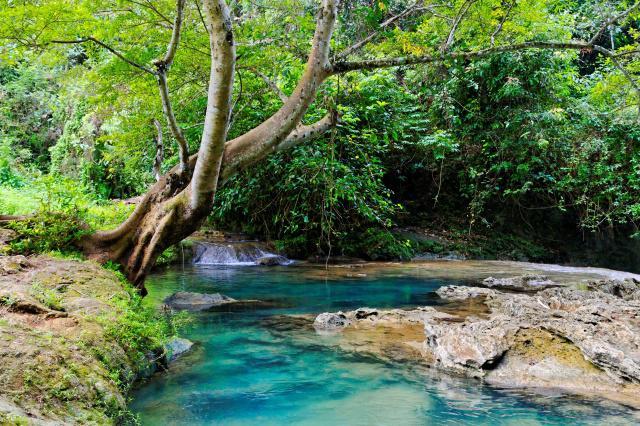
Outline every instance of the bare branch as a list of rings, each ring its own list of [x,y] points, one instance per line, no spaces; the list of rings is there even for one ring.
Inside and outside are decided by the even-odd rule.
[[[306,141],[314,139],[325,133],[336,125],[338,121],[338,115],[336,111],[329,111],[323,118],[316,122],[309,125],[299,125],[284,141],[277,145],[275,150],[279,152],[287,150]]]
[[[188,149],[188,143],[176,119],[170,99],[167,81],[166,71],[156,73],[162,103],[163,111],[171,133],[178,143],[179,150],[180,172],[186,172],[188,169],[188,158],[189,154]]]
[[[415,13],[427,10],[431,10],[437,5],[423,6],[424,7],[419,6],[422,0],[419,0],[402,12],[389,18],[380,24],[380,26],[377,30],[372,32],[364,38],[344,50],[334,57],[336,59],[340,59],[344,58],[358,50],[376,38],[379,34],[379,30],[383,29],[402,19]]]
[[[626,10],[617,15],[605,20],[600,28],[596,33],[590,40],[590,44],[595,44],[609,26],[624,19],[637,9],[640,7],[640,0]]]
[[[477,0],[466,0],[464,4],[461,6],[460,10],[457,15],[453,22],[448,36],[446,41],[441,47],[441,52],[447,52],[452,46],[454,42],[455,33],[460,23],[470,8]]]
[[[151,1],[147,0],[143,1],[145,2],[141,2],[134,0],[126,0],[129,2],[150,10],[160,17],[162,20],[169,24],[172,24],[171,20],[168,18],[163,14],[155,7]]]
[[[501,20],[492,34],[490,39],[490,43],[491,47],[495,46],[495,39],[502,30],[504,25],[504,24],[508,18],[513,8],[516,4],[518,0],[513,0],[510,4],[507,10]]]
[[[640,84],[633,76],[618,60],[615,55],[612,51],[600,46],[594,46],[594,50],[610,58],[615,67],[619,70],[630,83],[636,92],[638,99],[638,103],[639,104],[637,121],[640,122]]]
[[[60,44],[80,44],[88,42],[92,42],[102,47],[110,52],[120,59],[132,66],[152,75],[157,74],[149,68],[135,62],[127,58],[121,53],[115,49],[99,40],[91,36],[74,40],[50,40],[49,43]]]
[[[177,0],[176,5],[176,14],[174,20],[171,39],[167,48],[167,51],[162,61],[167,69],[172,65],[173,61],[180,39],[184,8],[186,0]]]
[[[279,97],[282,102],[287,102],[288,97],[277,84],[277,83],[264,74],[258,70],[254,68],[246,68],[250,71],[263,80],[268,87]]]
[[[185,4],[185,0],[176,0],[176,12],[173,25],[172,35],[165,54],[163,58],[153,62],[157,70],[155,73],[157,80],[162,103],[163,111],[171,133],[178,143],[179,151],[179,170],[180,174],[184,173],[189,170],[188,163],[189,152],[188,149],[188,143],[179,125],[175,116],[169,94],[167,79],[167,73],[172,64],[179,44],[183,19],[183,13]]]

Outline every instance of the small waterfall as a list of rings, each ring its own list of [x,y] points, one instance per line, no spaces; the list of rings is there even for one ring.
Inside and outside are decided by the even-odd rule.
[[[270,252],[265,245],[258,242],[197,242],[193,248],[193,263],[200,265],[247,265],[266,264],[270,265],[279,264],[289,264],[291,261],[280,255]]]

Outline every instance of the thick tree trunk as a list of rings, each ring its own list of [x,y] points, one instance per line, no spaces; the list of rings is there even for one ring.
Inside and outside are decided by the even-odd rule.
[[[175,170],[161,178],[142,199],[129,219],[114,231],[93,233],[85,238],[79,243],[87,256],[102,263],[110,261],[120,264],[128,280],[134,284],[144,295],[144,280],[159,256],[167,248],[178,243],[198,229],[211,211],[211,204],[193,209],[189,201],[189,187],[190,181],[182,179],[183,174]]]
[[[128,279],[145,294],[144,280],[159,256],[165,249],[179,242],[197,230],[213,208],[214,197],[218,186],[232,175],[265,157],[272,152],[289,148],[324,132],[334,124],[337,117],[333,112],[316,123],[306,126],[299,124],[315,97],[319,86],[330,75],[329,44],[336,17],[337,0],[324,0],[318,14],[318,21],[312,49],[305,71],[295,90],[279,111],[263,123],[248,133],[225,143],[229,121],[235,61],[235,51],[229,11],[224,0],[204,0],[205,16],[210,37],[211,67],[205,123],[199,152],[158,180],[143,198],[127,221],[113,231],[98,232],[83,239],[80,244],[88,257],[102,262],[111,261],[121,264]]]

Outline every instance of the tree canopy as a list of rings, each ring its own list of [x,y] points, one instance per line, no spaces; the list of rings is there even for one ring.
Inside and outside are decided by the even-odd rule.
[[[0,16],[1,104],[0,181],[17,187],[22,177],[43,171],[76,179],[99,199],[142,195],[161,174],[181,169],[206,176],[191,185],[207,197],[217,196],[209,219],[217,225],[240,228],[283,241],[284,248],[301,253],[338,247],[342,252],[380,256],[403,256],[403,244],[382,245],[394,223],[406,223],[408,213],[417,221],[457,215],[461,227],[495,227],[517,214],[529,221],[538,210],[568,214],[579,228],[592,230],[615,225],[633,225],[640,214],[639,138],[640,102],[638,27],[640,4],[634,1],[568,0],[459,0],[442,2],[393,0],[297,1],[235,1],[230,3],[192,0],[2,1]],[[220,16],[234,52],[214,43],[213,19]],[[211,92],[227,81],[232,97],[213,106]],[[225,140],[203,151],[208,132]],[[228,117],[214,113],[228,108]],[[323,15],[335,9],[335,19]],[[226,80],[213,74],[232,74]],[[218,179],[224,186],[216,193]]]

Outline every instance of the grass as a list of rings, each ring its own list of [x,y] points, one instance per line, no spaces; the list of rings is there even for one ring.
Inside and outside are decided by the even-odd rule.
[[[82,213],[84,221],[93,229],[102,230],[113,228],[123,222],[133,210],[134,206],[122,203],[96,199],[79,187],[76,182],[50,176],[31,178],[23,187],[0,186],[0,214],[9,215],[27,215],[44,211],[53,211],[57,212],[71,210]]]

